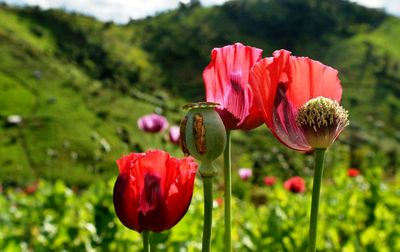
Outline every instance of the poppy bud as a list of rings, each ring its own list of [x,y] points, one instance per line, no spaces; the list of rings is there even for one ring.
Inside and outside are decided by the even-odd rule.
[[[180,129],[182,151],[187,155],[191,155],[202,162],[200,169],[200,174],[204,177],[216,175],[216,169],[213,167],[212,162],[221,155],[225,148],[226,140],[226,133],[224,125],[220,117],[214,108],[219,105],[216,103],[201,102],[186,105],[182,108],[189,110],[187,114],[181,123]]]
[[[335,101],[324,97],[317,97],[306,102],[303,106],[299,108],[296,121],[299,126],[303,131],[309,145],[316,149],[325,149],[329,147],[341,132],[349,123],[347,111]]]

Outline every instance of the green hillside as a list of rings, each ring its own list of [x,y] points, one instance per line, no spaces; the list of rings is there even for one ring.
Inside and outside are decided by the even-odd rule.
[[[31,183],[36,177],[61,178],[72,184],[84,185],[103,174],[116,174],[115,161],[123,153],[127,153],[130,149],[155,147],[154,141],[160,142],[160,139],[141,133],[137,127],[137,118],[142,115],[154,111],[155,107],[152,103],[164,104],[162,100],[153,96],[149,98],[138,89],[123,90],[124,82],[113,77],[100,79],[107,66],[97,65],[88,58],[79,63],[80,53],[86,54],[85,45],[90,49],[92,41],[86,41],[86,35],[79,41],[81,29],[99,29],[104,25],[89,18],[62,13],[58,11],[51,13],[41,13],[35,9],[27,10],[2,7],[0,11],[0,90],[1,95],[0,108],[1,127],[0,132],[0,172],[1,180],[10,183]],[[145,58],[146,54],[142,49],[130,48],[133,54],[141,55],[136,64],[151,65]],[[7,125],[6,118],[11,115],[22,115],[23,123],[18,126]],[[76,31],[60,32],[59,28],[72,27],[78,23],[82,25]],[[59,16],[59,23],[52,22],[53,15]],[[128,132],[128,141],[121,135],[124,130]],[[47,15],[50,20],[42,19],[36,22],[34,18],[40,18]],[[171,123],[178,120],[172,114]],[[113,55],[104,54],[108,61]],[[77,57],[71,52],[77,50]],[[32,16],[24,14],[31,11]],[[129,59],[124,67],[129,65]],[[145,82],[147,77],[142,77]],[[68,19],[68,23],[63,22]]]
[[[137,126],[138,117],[156,110],[166,115],[172,125],[178,123],[182,113],[179,107],[186,102],[204,99],[201,71],[209,62],[210,49],[237,41],[264,49],[264,56],[270,56],[274,49],[285,48],[300,56],[306,55],[339,69],[343,87],[343,104],[350,112],[351,126],[334,147],[341,154],[331,155],[330,164],[366,168],[377,164],[386,168],[389,173],[395,172],[400,163],[398,146],[400,139],[400,45],[396,43],[400,28],[400,19],[344,1],[305,1],[295,0],[281,1],[240,0],[228,2],[222,6],[205,8],[198,5],[181,5],[179,9],[122,25],[103,23],[91,18],[58,10],[42,10],[32,7],[19,8],[2,5],[0,9],[0,179],[5,184],[27,184],[39,177],[50,179],[61,178],[70,184],[85,185],[94,180],[116,174],[115,160],[123,153],[152,147],[165,148],[179,155],[179,148],[164,141],[165,136],[141,133]],[[310,158],[279,147],[263,125],[257,131],[234,133],[235,166],[265,167],[261,172],[283,173],[285,177],[292,174],[309,173]],[[23,123],[17,126],[7,124],[9,115],[21,115]]]

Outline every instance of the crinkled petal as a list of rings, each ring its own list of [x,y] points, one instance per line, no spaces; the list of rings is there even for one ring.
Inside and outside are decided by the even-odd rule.
[[[261,49],[250,47],[237,43],[233,45],[213,49],[210,63],[203,72],[203,77],[206,90],[206,98],[208,102],[216,102],[220,104],[218,111],[225,125],[229,129],[236,129],[241,128],[241,126],[251,112],[258,112],[258,110],[252,110],[252,94],[248,84],[249,72],[254,63],[261,59],[262,51]],[[253,118],[251,122],[255,121],[259,122]],[[248,123],[247,127],[252,126]],[[258,114],[259,118],[262,115]]]
[[[334,100],[340,103],[342,93],[342,89],[340,81],[338,77],[338,71],[328,66],[324,65],[318,61],[312,60],[306,57],[297,57],[291,56],[289,62],[289,68],[287,72],[290,79],[287,92],[288,99],[292,102],[296,109],[297,109],[303,105],[308,101],[312,99],[320,96]]]

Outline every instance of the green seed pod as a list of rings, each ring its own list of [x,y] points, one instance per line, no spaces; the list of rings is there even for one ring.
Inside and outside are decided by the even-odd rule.
[[[329,147],[339,135],[344,128],[349,125],[348,112],[335,101],[324,97],[318,97],[307,101],[298,111],[296,121],[298,125],[302,129],[309,144],[315,149],[325,149]]]
[[[202,162],[200,169],[200,174],[204,177],[216,175],[216,170],[212,163],[216,159],[221,155],[225,148],[226,142],[226,133],[224,125],[219,115],[215,110],[218,105],[217,103],[202,102],[198,103],[186,104],[183,108],[188,109],[188,113],[182,121],[180,126],[181,144],[182,151],[187,155],[190,155]]]

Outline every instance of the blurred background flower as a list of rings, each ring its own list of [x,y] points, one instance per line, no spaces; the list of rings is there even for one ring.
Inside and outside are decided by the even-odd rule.
[[[304,179],[298,176],[296,176],[286,180],[284,183],[284,188],[289,191],[295,193],[300,193],[305,192],[306,188]]]
[[[169,128],[169,139],[171,143],[178,145],[180,140],[180,127],[175,125],[174,125]]]
[[[248,168],[240,168],[238,171],[239,176],[241,180],[245,181],[249,180],[252,176],[253,174],[252,169]]]
[[[355,177],[361,174],[360,170],[359,170],[355,168],[349,168],[347,172],[349,177]]]
[[[277,177],[271,176],[265,176],[263,179],[263,183],[267,186],[273,186],[275,184],[277,179],[275,178]]]
[[[138,127],[142,130],[146,132],[152,133],[156,133],[160,132],[164,130],[168,127],[168,122],[166,118],[160,115],[156,114],[153,114],[155,113],[143,116],[138,119]]]

